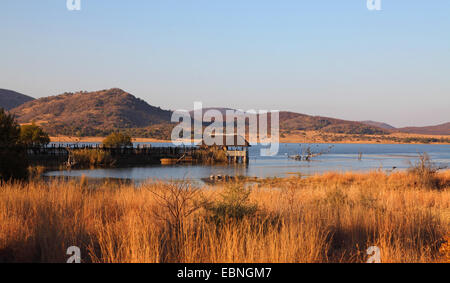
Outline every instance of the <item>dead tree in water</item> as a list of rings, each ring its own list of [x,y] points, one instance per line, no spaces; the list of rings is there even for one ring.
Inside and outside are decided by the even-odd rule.
[[[358,153],[358,160],[361,161],[362,161],[362,158],[363,154],[360,150]]]
[[[311,146],[309,146],[305,149],[303,149],[301,154],[298,154],[293,156],[289,156],[290,159],[293,159],[299,161],[310,161],[314,158],[330,152],[334,145],[330,145],[327,150],[325,150],[315,153],[311,148]]]

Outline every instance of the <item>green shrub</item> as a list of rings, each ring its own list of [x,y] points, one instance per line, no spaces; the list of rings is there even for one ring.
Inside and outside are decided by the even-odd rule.
[[[115,148],[132,147],[133,145],[132,141],[131,136],[122,134],[120,133],[113,133],[108,136],[107,136],[103,142],[103,146],[110,148]]]
[[[234,184],[227,187],[222,195],[220,200],[214,203],[207,206],[207,210],[212,214],[212,218],[217,221],[221,221],[229,219],[241,219],[248,216],[252,216],[256,213],[258,209],[257,205],[250,202],[249,197],[251,191],[237,184]]]
[[[21,126],[20,131],[20,135],[19,142],[24,145],[36,147],[43,146],[47,145],[50,141],[49,135],[45,132],[44,133],[43,129],[33,123],[33,124],[29,125],[25,125]]]

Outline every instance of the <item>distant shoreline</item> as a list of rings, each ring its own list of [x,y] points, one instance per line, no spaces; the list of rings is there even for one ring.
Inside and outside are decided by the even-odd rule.
[[[343,134],[323,133],[312,131],[307,131],[305,132],[293,133],[280,138],[280,143],[305,143],[324,144],[328,143],[341,144],[415,144],[425,144],[446,145],[450,145],[450,135],[427,135],[403,133],[394,133],[386,135],[357,135]],[[421,142],[426,140],[430,142]],[[432,141],[437,140],[439,141]]]
[[[306,132],[301,134],[285,135],[280,138],[280,143],[299,143],[322,144],[332,143],[337,144],[426,144],[445,145],[449,145],[450,143],[440,142],[401,142],[402,141],[397,142],[390,139],[405,139],[409,138],[414,139],[450,139],[450,135],[444,136],[421,135],[398,133],[382,136],[364,136],[354,135],[354,136],[339,134],[328,134],[330,137],[325,138],[316,132]],[[58,136],[56,137],[50,137],[51,142],[72,143],[101,143],[106,137],[80,137]],[[133,138],[132,141],[139,143],[172,143],[172,141],[153,138]]]

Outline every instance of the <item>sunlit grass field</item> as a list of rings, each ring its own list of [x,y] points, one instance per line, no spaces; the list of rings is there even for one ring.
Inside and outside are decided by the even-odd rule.
[[[91,183],[86,179],[75,181],[51,181],[33,180],[0,185],[0,262],[66,262],[66,249],[71,246],[80,246],[82,262],[179,262],[238,263],[343,262],[367,262],[366,249],[372,245],[380,248],[382,262],[449,262],[450,210],[450,171],[427,175],[413,171],[388,174],[380,171],[368,173],[330,173],[304,178],[269,179],[256,183],[228,183],[213,187],[200,188],[188,183],[148,183],[140,186],[112,183]]]

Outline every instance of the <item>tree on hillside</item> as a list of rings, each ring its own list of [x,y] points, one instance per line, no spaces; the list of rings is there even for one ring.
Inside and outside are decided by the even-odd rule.
[[[132,141],[131,136],[122,134],[120,133],[112,133],[104,139],[103,144],[103,146],[111,148],[115,148],[132,147],[133,145]]]
[[[27,167],[28,167],[25,150],[19,145],[20,131],[20,127],[15,120],[14,116],[5,112],[4,109],[0,108],[0,181],[6,181],[15,178],[25,178],[27,175]]]
[[[21,144],[28,146],[43,146],[47,145],[50,141],[49,135],[45,132],[44,132],[42,128],[38,126],[33,123],[34,124],[21,126],[20,133],[20,138],[19,140]]]

